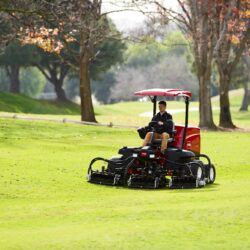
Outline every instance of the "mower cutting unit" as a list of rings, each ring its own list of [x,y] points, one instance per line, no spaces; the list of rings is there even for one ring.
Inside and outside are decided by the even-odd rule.
[[[185,119],[185,125],[174,125],[171,119],[167,124],[170,137],[168,141],[168,147],[164,154],[160,152],[161,140],[152,139],[150,143],[145,147],[123,147],[118,152],[120,156],[114,157],[109,160],[99,157],[92,160],[88,168],[87,179],[89,182],[98,184],[127,186],[133,188],[163,188],[167,186],[170,188],[192,188],[203,187],[207,184],[211,184],[215,181],[216,171],[208,156],[200,153],[200,130],[198,127],[188,126],[188,114],[189,100],[192,92],[175,89],[149,89],[136,92],[135,95],[140,96],[149,96],[153,103],[153,115],[156,115],[156,110],[157,96],[161,96],[184,97],[186,106]],[[138,133],[143,140],[147,132],[156,132],[160,129],[158,123],[152,122],[147,127],[139,128]],[[94,164],[101,161],[107,164],[98,169],[93,168]],[[205,158],[205,163],[200,160]]]

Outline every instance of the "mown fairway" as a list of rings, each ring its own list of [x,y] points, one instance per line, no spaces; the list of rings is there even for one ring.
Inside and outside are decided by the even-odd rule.
[[[208,154],[212,159],[217,168],[217,179],[215,184],[202,189],[188,190],[137,190],[88,184],[85,179],[86,172],[89,161],[96,156],[110,157],[117,154],[117,149],[124,145],[136,146],[142,143],[134,130],[118,129],[39,122],[31,122],[0,119],[0,249],[125,249],[250,249],[250,151],[249,147],[250,133],[222,133],[202,132],[202,152]]]

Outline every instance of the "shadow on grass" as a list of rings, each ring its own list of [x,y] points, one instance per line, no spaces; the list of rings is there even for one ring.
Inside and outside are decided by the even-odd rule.
[[[180,188],[170,189],[167,187],[158,189],[142,188],[130,188],[126,186],[114,186],[104,185],[92,183],[88,183],[88,184],[98,186],[101,188],[111,189],[115,189],[128,191],[128,190],[132,192],[166,192],[166,191],[170,192],[179,193],[183,193],[206,192],[210,192],[217,191],[220,185],[219,183],[209,184],[202,188]]]

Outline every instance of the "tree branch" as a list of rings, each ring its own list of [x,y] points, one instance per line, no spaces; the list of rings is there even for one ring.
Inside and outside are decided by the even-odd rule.
[[[184,3],[179,0],[177,0],[180,6],[187,17],[189,21],[190,27],[192,22],[191,19],[191,18],[187,10],[184,5]]]
[[[46,72],[39,64],[35,63],[34,66],[36,66],[45,77],[45,78],[51,82],[52,80],[52,79]]]
[[[219,57],[219,51],[222,44],[224,40],[227,33],[227,24],[229,20],[229,19],[232,15],[232,11],[235,6],[235,1],[231,1],[231,3],[229,7],[226,15],[223,21],[223,23],[222,27],[223,27],[221,32],[219,32],[220,35],[218,39],[214,48],[214,50],[213,54],[215,58]]]
[[[236,55],[234,61],[230,63],[230,72],[232,72],[235,68],[240,59],[241,56],[245,48],[246,44],[246,43],[250,38],[250,21],[248,21],[248,25],[246,33],[244,35],[243,39],[241,39],[239,47],[236,53]]]

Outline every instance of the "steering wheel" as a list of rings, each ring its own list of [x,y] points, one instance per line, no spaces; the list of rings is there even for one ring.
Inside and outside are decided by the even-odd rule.
[[[165,132],[165,126],[163,125],[159,125],[157,121],[152,121],[148,124],[150,125],[148,126],[152,128],[154,132],[158,133],[162,133]]]
[[[160,133],[166,132],[171,135],[172,135],[173,131],[173,129],[174,125],[172,120],[167,120],[167,123],[162,124],[164,125],[159,125],[157,121],[151,121],[148,126],[152,128],[154,132],[158,133],[162,134]]]
[[[158,123],[157,121],[153,121],[149,122],[149,125],[147,126],[153,127],[153,128],[160,125]]]

